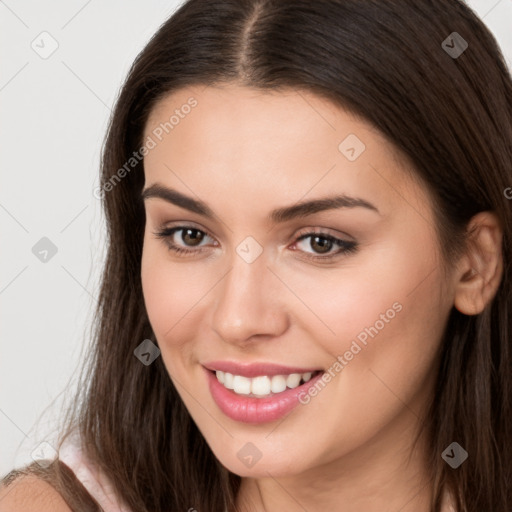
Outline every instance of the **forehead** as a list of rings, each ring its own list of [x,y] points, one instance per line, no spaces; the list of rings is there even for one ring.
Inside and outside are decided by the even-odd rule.
[[[421,186],[406,172],[403,158],[375,127],[326,99],[308,92],[293,90],[269,92],[231,85],[221,87],[203,86],[188,87],[172,93],[159,102],[152,111],[145,128],[145,140],[152,138],[155,144],[144,158],[146,185],[155,183],[172,184],[182,189],[185,184],[199,195],[225,197],[226,188],[236,190],[238,197],[259,196],[267,201],[274,197],[277,203],[298,201],[303,195],[317,196],[335,191],[362,197],[363,191],[369,200],[384,210],[393,207],[400,196],[422,195]]]
[[[324,148],[332,145],[345,132],[358,132],[360,137],[368,139],[367,131],[384,146],[385,141],[377,130],[367,123],[326,99],[308,92],[288,89],[279,91],[264,91],[229,84],[229,85],[203,87],[199,86],[180,89],[165,97],[153,108],[145,128],[148,135],[162,124],[167,123],[163,136],[172,132],[174,143],[185,142],[193,135],[192,143],[201,142],[205,144],[211,142],[224,145],[236,142],[243,142],[243,149],[259,146],[262,150],[261,143],[277,136],[280,143],[289,142],[280,148],[280,153],[299,143],[308,143],[304,149],[317,144],[322,139]]]

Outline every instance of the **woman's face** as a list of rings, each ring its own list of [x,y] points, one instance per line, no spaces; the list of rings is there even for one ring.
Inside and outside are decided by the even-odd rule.
[[[224,87],[197,87],[180,90],[160,102],[151,114],[144,133],[148,150],[144,160],[146,224],[142,262],[142,282],[146,308],[168,373],[197,426],[222,464],[241,476],[282,476],[316,471],[350,461],[350,468],[392,452],[406,458],[410,440],[422,421],[425,404],[432,391],[439,344],[453,300],[453,286],[443,275],[432,207],[425,188],[407,174],[388,143],[376,129],[321,98],[306,92],[267,93],[231,85]],[[174,190],[164,198],[155,188]],[[236,376],[219,373],[220,382],[211,370],[219,369]],[[166,239],[154,234],[167,228]],[[188,252],[175,253],[170,245]]]

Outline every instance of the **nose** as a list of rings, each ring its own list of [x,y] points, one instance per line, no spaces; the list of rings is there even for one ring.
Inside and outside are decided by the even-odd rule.
[[[213,330],[226,342],[242,345],[254,338],[267,339],[281,335],[288,328],[288,316],[284,302],[286,289],[278,278],[267,266],[267,262],[264,251],[254,262],[248,263],[235,253],[232,262],[232,267],[216,288],[215,310],[213,316]]]

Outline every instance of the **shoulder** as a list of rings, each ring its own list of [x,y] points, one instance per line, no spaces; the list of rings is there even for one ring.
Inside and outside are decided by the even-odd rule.
[[[0,483],[0,512],[72,512],[62,497],[51,485],[35,475],[21,475],[6,485],[5,480]]]

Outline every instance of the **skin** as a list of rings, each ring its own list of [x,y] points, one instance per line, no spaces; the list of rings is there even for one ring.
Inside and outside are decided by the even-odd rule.
[[[144,158],[145,188],[158,183],[207,203],[216,216],[212,220],[157,198],[145,199],[146,223],[141,275],[147,312],[169,374],[192,417],[218,459],[229,470],[243,477],[237,504],[241,511],[321,510],[376,511],[427,512],[429,506],[424,437],[411,449],[434,385],[441,337],[453,305],[474,315],[492,297],[500,277],[499,230],[493,217],[484,213],[478,220],[486,259],[468,253],[446,276],[442,263],[431,202],[425,186],[408,171],[406,162],[374,127],[319,96],[299,91],[262,92],[229,84],[222,87],[190,87],[167,96],[153,109],[146,127],[146,137],[192,96],[199,102]],[[328,369],[366,327],[373,326],[397,302],[403,307],[307,405],[300,405],[280,421],[256,425],[237,422],[224,415],[212,399],[201,364],[211,360],[260,361]],[[273,225],[266,217],[272,209],[337,194],[345,194],[370,201],[380,213],[362,207],[334,209]],[[307,258],[325,255],[313,236],[297,242],[299,236],[313,231],[358,243],[357,252],[341,254],[326,262]],[[180,231],[171,236],[174,243],[197,253],[183,256],[175,254],[154,233],[163,228],[185,225],[201,230],[203,237],[197,246]],[[337,147],[350,134],[355,134],[367,147],[355,161],[350,161]],[[236,247],[250,235],[264,251],[250,264],[237,254]],[[249,469],[236,455],[250,441],[261,453],[261,459]],[[340,248],[334,244],[326,254],[335,254]],[[475,277],[467,277],[471,267],[478,269]]]

